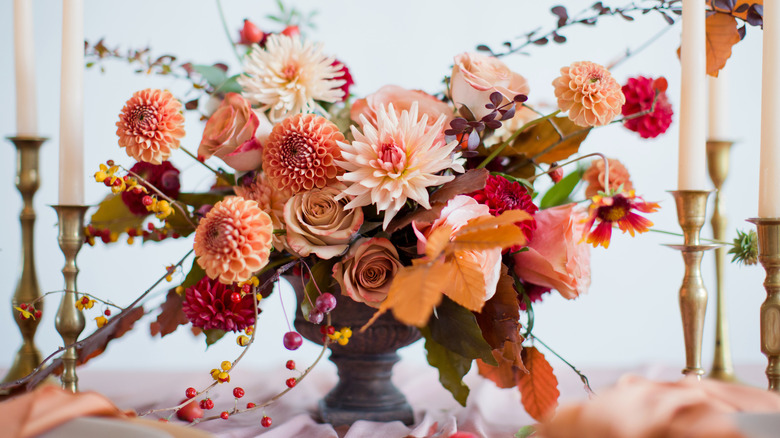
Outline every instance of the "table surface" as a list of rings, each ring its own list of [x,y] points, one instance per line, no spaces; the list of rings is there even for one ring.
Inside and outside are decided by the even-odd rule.
[[[400,362],[395,368],[393,380],[415,410],[415,424],[408,427],[398,422],[384,424],[380,423],[358,422],[350,428],[334,429],[331,425],[317,423],[312,419],[318,402],[336,383],[335,369],[327,366],[316,369],[296,387],[264,412],[274,420],[271,428],[260,427],[263,412],[257,411],[234,416],[227,420],[213,420],[197,425],[198,429],[223,437],[251,437],[276,438],[298,436],[317,438],[408,437],[447,437],[456,431],[466,431],[484,437],[511,437],[520,427],[535,423],[522,408],[519,392],[515,389],[501,389],[472,372],[464,379],[471,391],[466,407],[461,407],[438,382],[437,370],[423,365]],[[79,373],[79,386],[82,391],[94,390],[105,395],[121,408],[143,412],[151,409],[174,406],[182,401],[186,387],[206,387],[210,378],[207,372],[135,371],[114,371],[82,369]],[[249,401],[260,403],[284,388],[284,380],[291,376],[291,371],[247,369],[242,367],[231,374],[231,383],[217,386],[209,395],[216,405],[208,414],[215,415],[234,406],[232,389],[237,386],[244,388],[247,395],[241,401],[242,405]],[[582,368],[596,393],[612,384],[621,376],[628,373],[656,380],[675,380],[680,377],[679,369],[661,364],[627,368]],[[558,368],[556,372],[561,393],[560,403],[580,401],[588,397],[583,384],[575,373],[568,369]],[[737,366],[737,374],[742,382],[759,387],[765,386],[764,365]]]

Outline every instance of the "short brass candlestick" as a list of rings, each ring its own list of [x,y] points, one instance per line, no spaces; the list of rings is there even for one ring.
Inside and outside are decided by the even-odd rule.
[[[736,381],[730,348],[726,307],[726,293],[724,281],[724,276],[726,264],[726,248],[720,247],[715,250],[716,288],[716,320],[714,357],[712,367],[708,377],[723,381]],[[727,218],[721,189],[728,175],[729,169],[730,149],[734,142],[726,141],[708,140],[707,145],[707,158],[709,174],[715,188],[714,210],[710,220],[713,232],[713,239],[719,241],[725,241],[727,230]]]
[[[85,320],[81,311],[76,307],[76,303],[79,298],[76,280],[79,270],[76,264],[76,257],[85,239],[84,228],[84,219],[88,206],[76,205],[56,205],[52,207],[57,211],[59,228],[58,241],[65,258],[65,264],[62,270],[65,282],[65,291],[56,316],[55,323],[56,328],[63,340],[66,347],[75,343],[85,326]],[[77,354],[75,347],[66,348],[62,357],[63,363],[63,372],[61,378],[63,388],[74,393],[78,391],[76,370]]]
[[[768,298],[762,303],[760,310],[760,332],[761,350],[768,359],[768,365],[766,371],[769,390],[780,392],[780,218],[755,218],[747,220],[757,225],[758,245],[758,258],[767,273],[764,283]]]
[[[31,373],[40,363],[42,358],[34,343],[34,338],[39,322],[37,318],[20,319],[14,307],[22,303],[29,303],[41,297],[35,268],[34,247],[34,225],[36,217],[33,202],[33,198],[40,185],[39,162],[39,148],[47,139],[36,137],[10,137],[9,139],[15,146],[17,150],[16,161],[16,177],[15,184],[23,199],[23,206],[20,216],[22,244],[21,271],[17,286],[11,301],[13,318],[19,328],[22,336],[23,344],[16,354],[11,367],[2,382],[8,382],[21,378]],[[43,302],[39,301],[36,305],[37,310],[43,310]]]
[[[701,271],[701,261],[704,251],[719,247],[719,245],[701,245],[700,240],[700,231],[706,220],[706,202],[711,191],[696,190],[671,191],[676,203],[678,220],[683,231],[684,245],[667,245],[672,248],[681,251],[685,265],[685,272],[682,285],[679,292],[679,302],[681,313],[685,346],[686,360],[686,366],[682,372],[687,375],[695,375],[700,378],[704,373],[701,363],[701,350],[704,324],[707,302],[707,292],[704,286]]]

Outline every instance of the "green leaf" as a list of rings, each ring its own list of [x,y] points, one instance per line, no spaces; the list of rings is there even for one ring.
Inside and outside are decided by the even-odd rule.
[[[471,367],[473,360],[465,358],[456,353],[454,353],[432,339],[430,331],[427,326],[420,329],[426,340],[425,345],[427,359],[429,364],[439,370],[439,380],[443,387],[451,393],[456,401],[465,407],[470,390],[464,383],[462,379],[467,374]]]
[[[234,92],[235,93],[242,93],[242,87],[238,84],[237,79],[240,75],[235,75],[228,78],[217,87],[216,87],[215,91],[226,93]]]
[[[534,434],[536,430],[534,426],[524,426],[517,431],[514,436],[516,438],[527,438]]]
[[[203,331],[206,336],[206,342],[207,348],[215,343],[223,337],[226,333],[225,331],[218,329],[208,329]]]
[[[193,70],[200,74],[207,81],[209,85],[216,89],[225,82],[228,78],[226,73],[221,69],[215,66],[211,65],[192,65]]]
[[[198,283],[201,279],[205,277],[205,272],[197,262],[197,257],[195,257],[192,264],[191,268],[181,285],[185,289],[193,286]]]
[[[180,193],[177,200],[196,209],[200,208],[204,205],[213,205],[225,198],[225,194],[209,193]]]
[[[450,351],[468,359],[481,359],[488,364],[497,366],[498,364],[492,353],[492,348],[483,338],[481,330],[473,313],[467,309],[457,304],[445,296],[442,301],[441,305],[436,308],[436,317],[430,319],[428,325],[432,339]]]
[[[125,232],[127,228],[140,228],[147,216],[139,216],[132,214],[122,200],[120,195],[110,194],[99,205],[98,209],[91,217],[90,224],[99,229],[109,229],[111,232],[115,232],[120,234]]]
[[[336,261],[334,258],[327,260],[322,260],[318,262],[311,267],[311,277],[305,287],[305,294],[308,298],[304,297],[301,301],[301,311],[305,319],[308,320],[308,316],[313,308],[312,305],[316,300],[320,293],[332,292],[331,283],[333,279],[332,268]],[[297,279],[291,280],[296,281]]]
[[[569,202],[569,197],[581,180],[584,170],[578,167],[577,169],[569,174],[547,191],[540,202],[540,208],[544,209],[564,204]]]

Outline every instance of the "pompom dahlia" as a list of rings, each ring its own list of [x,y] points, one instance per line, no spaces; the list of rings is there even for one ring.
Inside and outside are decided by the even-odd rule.
[[[241,185],[233,187],[235,194],[246,199],[256,201],[260,209],[269,214],[274,230],[284,230],[284,207],[289,197],[282,192],[273,188],[264,173],[260,173],[253,179]],[[285,248],[284,244],[285,240],[284,236],[278,236],[273,234],[273,244],[276,249],[280,250]]]
[[[590,166],[584,173],[582,177],[583,181],[588,183],[585,193],[587,198],[591,198],[595,196],[600,192],[607,192],[605,185],[605,171],[604,161],[600,159],[592,162]],[[623,191],[629,192],[635,190],[630,179],[630,174],[626,168],[618,159],[608,159],[609,165],[609,190],[616,190],[622,186]]]
[[[622,109],[623,116],[629,116],[653,109],[653,100],[656,100],[654,111],[636,118],[629,119],[624,122],[625,127],[632,131],[636,132],[643,138],[653,138],[665,132],[671,124],[673,112],[672,107],[668,100],[665,90],[658,87],[656,80],[641,76],[636,78],[629,78],[626,84],[622,87],[622,91],[626,98],[626,102]],[[665,84],[665,79],[661,82]],[[658,95],[656,99],[656,90]]]
[[[592,62],[584,61],[574,63],[570,66],[561,68],[561,76],[555,79],[552,83],[555,88],[554,92],[557,99],[558,107],[561,111],[568,112],[568,117],[576,124],[580,126],[602,126],[611,122],[617,115],[621,114],[621,109],[626,100],[620,86],[607,69],[600,65]]]
[[[257,202],[239,197],[227,197],[213,206],[199,223],[195,232],[194,249],[198,263],[210,278],[216,279],[225,284],[246,281],[257,271],[267,264],[271,249],[273,229],[271,218],[259,208]]]
[[[273,122],[277,122],[288,116],[304,112],[325,111],[316,101],[339,102],[345,94],[342,88],[346,81],[341,79],[344,75],[341,64],[335,62],[335,58],[323,55],[321,45],[301,40],[298,35],[290,36],[276,34],[268,37],[264,49],[256,45],[247,57],[243,75],[237,79],[242,88],[244,97],[254,104],[259,104],[262,111],[270,110],[269,119]]]
[[[223,284],[206,276],[194,286],[186,289],[184,299],[182,303],[182,310],[193,325],[204,330],[213,329],[237,332],[255,323],[255,310],[253,306],[253,294],[246,294],[237,302],[231,301],[231,295],[240,291],[231,284]]]
[[[125,148],[128,155],[139,161],[155,164],[160,164],[169,158],[173,149],[179,148],[181,138],[185,135],[182,105],[170,92],[156,89],[146,89],[135,93],[125,104],[119,116],[119,120],[116,124],[119,146]]]
[[[336,125],[323,117],[313,114],[299,114],[290,117],[275,125],[263,150],[263,169],[269,180],[277,190],[283,191],[289,195],[314,188],[322,188],[332,182],[336,182],[336,177],[342,172],[335,161],[341,157],[338,143],[345,139]]]
[[[534,204],[531,196],[526,188],[518,182],[510,181],[498,175],[489,175],[487,179],[485,188],[469,195],[479,203],[489,206],[491,216],[497,216],[505,211],[512,210],[523,210],[533,216],[538,211],[538,207]],[[516,223],[523,231],[528,241],[530,241],[534,230],[536,226],[535,220],[532,219]]]
[[[156,165],[144,162],[138,162],[129,170],[141,177],[147,182],[155,187],[169,197],[177,200],[180,190],[179,170],[174,167],[169,161],[163,161],[160,165]],[[142,192],[138,193],[132,190],[122,191],[121,198],[123,202],[134,215],[145,216],[151,213],[146,207],[142,201],[147,194]],[[147,187],[147,190],[151,191],[147,185],[139,181],[140,185]]]
[[[385,211],[383,228],[384,230],[409,198],[428,210],[430,208],[427,187],[440,185],[455,178],[451,175],[436,175],[447,168],[459,172],[464,172],[459,155],[451,153],[458,145],[457,140],[446,144],[440,134],[446,116],[441,114],[432,128],[428,129],[427,114],[418,119],[418,107],[415,101],[409,110],[404,110],[398,116],[391,103],[387,109],[381,105],[377,112],[377,124],[376,128],[361,114],[362,132],[352,126],[354,140],[351,144],[339,142],[343,160],[336,163],[348,172],[337,178],[350,186],[338,197],[356,196],[344,208],[351,209],[375,203],[377,211]]]

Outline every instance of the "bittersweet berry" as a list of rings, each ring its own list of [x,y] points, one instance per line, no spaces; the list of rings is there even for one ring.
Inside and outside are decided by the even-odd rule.
[[[225,420],[229,419],[229,413],[227,411],[223,411],[220,415],[221,418]]]
[[[238,303],[240,302],[242,298],[240,293],[236,292],[232,292],[230,296],[230,300],[234,303]]]
[[[296,367],[296,365],[294,361],[292,360],[288,360],[286,363],[286,368],[290,370],[294,370]]]
[[[193,398],[197,396],[197,391],[195,388],[191,387],[190,387],[186,389],[185,394],[188,399],[189,399]]]
[[[267,428],[271,426],[272,425],[272,421],[271,417],[265,416],[263,416],[261,420],[261,424],[262,426]]]
[[[246,408],[249,409],[256,407],[256,404],[251,402],[249,402],[248,404],[247,402]]]
[[[286,380],[286,383],[287,387],[292,388],[297,384],[297,380],[294,378],[290,378]]]

